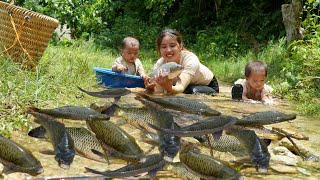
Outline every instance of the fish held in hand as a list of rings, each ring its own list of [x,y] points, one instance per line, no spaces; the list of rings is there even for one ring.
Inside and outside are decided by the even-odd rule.
[[[153,71],[150,76],[151,78],[151,80],[152,82],[156,75],[158,75],[160,72],[161,76],[168,76],[168,79],[173,79],[179,75],[182,71],[183,70],[183,66],[178,64],[175,62],[170,62],[163,64],[159,67],[153,70]]]
[[[151,177],[155,176],[156,172],[164,166],[164,162],[165,162],[160,154],[155,154],[144,157],[146,158],[146,159],[144,163],[140,163],[130,164],[123,167],[119,169],[112,171],[106,171],[102,172],[86,167],[86,170],[96,174],[100,174],[105,176],[107,177],[118,178],[122,178],[127,177],[136,176],[140,174],[145,173],[147,172]]]
[[[0,135],[0,161],[5,167],[14,171],[27,173],[34,176],[40,174],[44,172],[43,167],[38,159],[37,160],[31,152],[31,151],[19,144],[11,140]]]
[[[60,118],[76,120],[109,120],[110,118],[108,115],[99,113],[94,110],[87,107],[77,106],[64,106],[51,109],[42,109],[32,106],[31,106],[27,108],[27,110],[40,113],[49,115],[56,118]]]
[[[278,123],[291,120],[296,119],[296,114],[287,114],[276,111],[265,111],[261,112],[258,112],[244,117],[238,120],[236,124],[238,125],[253,126],[262,125],[266,125],[271,124]]]

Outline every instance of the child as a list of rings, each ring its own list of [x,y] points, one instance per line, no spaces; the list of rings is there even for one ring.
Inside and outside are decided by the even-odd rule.
[[[240,84],[242,85],[243,89],[242,98],[244,101],[248,101],[252,102],[261,101],[264,103],[269,104],[273,104],[273,101],[271,93],[273,90],[273,88],[265,84],[265,82],[267,75],[267,66],[264,62],[260,61],[251,61],[246,65],[245,70],[245,75],[246,79],[240,79],[235,82],[235,85]]]
[[[112,67],[112,71],[126,74],[139,76],[143,78],[144,79],[147,77],[144,70],[141,61],[136,57],[138,57],[139,45],[139,41],[136,39],[132,37],[127,37],[123,39],[121,46],[121,56],[116,59]]]

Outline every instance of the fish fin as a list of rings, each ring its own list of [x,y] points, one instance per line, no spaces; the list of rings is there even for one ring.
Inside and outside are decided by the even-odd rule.
[[[222,135],[222,131],[224,130],[222,130],[212,133],[213,139],[216,141],[218,141]]]
[[[114,97],[114,101],[113,104],[115,104],[120,100],[121,96],[117,97]]]
[[[97,150],[93,149],[91,149],[92,152],[97,155],[105,159],[106,159],[107,162],[110,166],[110,162],[108,157],[103,153]]]
[[[103,114],[105,114],[109,116],[114,116],[115,110],[120,107],[116,104],[112,104],[112,105],[101,112]]]
[[[161,132],[166,133],[166,131],[162,128],[156,126],[149,123],[148,122],[148,126],[151,127],[151,128]]]
[[[46,150],[40,150],[39,152],[46,155],[55,155],[55,152],[54,151],[49,149],[44,149]]]
[[[263,143],[268,147],[271,143],[272,140],[270,139],[261,139],[262,143]]]

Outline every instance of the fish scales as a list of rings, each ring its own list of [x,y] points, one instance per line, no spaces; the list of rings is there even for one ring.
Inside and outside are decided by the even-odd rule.
[[[0,135],[0,162],[5,166],[15,171],[28,173],[32,175],[36,175],[41,173],[44,171],[42,166],[39,160],[35,158],[31,151],[27,149],[19,144],[11,140]]]
[[[153,171],[153,173],[164,166],[164,161],[161,155],[159,154],[151,154],[153,155],[146,156],[146,159],[144,163],[138,163],[130,164],[118,169],[113,171],[109,171],[101,172],[88,168],[85,168],[91,172],[104,175],[105,176],[115,178],[127,177],[131,176],[135,176],[142,173]]]
[[[95,137],[92,132],[85,128],[81,127],[66,127],[66,130],[70,135],[74,142],[74,146],[77,153],[77,154],[87,158],[101,162],[107,162],[104,158],[92,152],[92,148],[100,152],[104,152],[99,142]],[[46,138],[46,130],[43,126],[39,126],[29,131],[28,135],[32,137],[39,138]]]
[[[235,137],[230,135],[223,134],[218,140],[214,140],[212,134],[208,134],[207,136],[209,139],[209,143],[208,140],[205,136],[203,139],[204,140],[201,144],[214,150],[222,152],[226,152],[239,151],[244,150],[244,148],[241,144],[239,140]]]
[[[30,111],[26,111],[34,116],[35,116],[35,122],[39,123],[40,124],[45,128],[49,138],[54,148],[55,155],[55,159],[59,164],[59,166],[65,169],[68,169],[70,165],[73,161],[75,154],[74,142],[69,134],[66,130],[65,126],[61,123],[56,120],[52,117],[48,115],[36,112]]]
[[[61,118],[77,120],[109,120],[110,118],[108,115],[99,113],[92,109],[87,107],[77,106],[64,106],[55,108],[51,109],[42,109],[34,107],[29,107],[27,108],[33,111],[45,114],[52,116],[56,118]]]
[[[200,180],[201,178],[190,172],[181,162],[176,162],[178,163],[166,163],[165,167],[163,168],[171,172],[183,180]]]
[[[99,142],[89,130],[85,128],[67,127],[66,129],[68,133],[69,133],[73,140],[74,141],[75,149],[77,152],[79,154],[87,158],[101,162],[107,162],[105,159],[100,156],[93,153],[91,149],[94,149],[100,152],[103,152],[103,150]]]
[[[120,157],[118,158],[123,158],[129,160],[133,158],[132,160],[138,160],[143,156],[143,152],[136,142],[134,138],[119,127],[109,121],[87,121],[87,126],[94,132],[96,137],[100,142],[102,146],[102,148],[104,144],[109,147],[110,147],[123,154],[126,157]]]
[[[123,118],[131,125],[139,129],[142,129],[150,133],[152,133],[156,134],[157,132],[153,129],[148,126],[148,123],[152,124],[156,124],[156,120],[157,122],[155,115],[149,109],[144,107],[142,108],[123,108],[117,107],[115,111],[115,115]]]
[[[210,108],[209,106],[202,102],[196,101],[198,100],[182,97],[177,96],[173,97],[168,97],[158,98],[149,96],[145,94],[140,93],[136,95],[138,96],[148,100],[156,103],[162,106],[162,107],[190,113],[205,115],[210,116],[218,116],[222,114],[220,112]]]
[[[239,125],[265,125],[269,124],[278,123],[295,119],[296,118],[296,114],[287,114],[276,111],[262,111],[264,112],[259,112],[251,114],[242,118],[238,120],[236,124]]]
[[[195,153],[195,152],[190,151],[188,152],[180,152],[180,161],[189,169],[194,173],[201,177],[202,178],[207,178],[211,179],[214,178],[233,179],[237,179],[241,176],[239,172],[237,171],[232,167],[226,163],[224,162],[207,155]]]

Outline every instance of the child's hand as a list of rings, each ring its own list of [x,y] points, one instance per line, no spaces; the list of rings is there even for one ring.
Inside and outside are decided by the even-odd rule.
[[[128,71],[128,68],[125,66],[121,64],[118,64],[116,68],[118,72],[127,71]]]
[[[150,91],[154,91],[156,84],[155,83],[151,83],[150,81],[150,77],[147,76],[144,80],[145,88]]]

